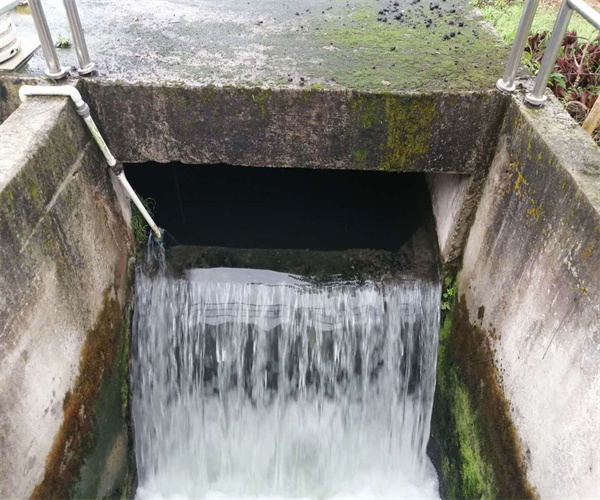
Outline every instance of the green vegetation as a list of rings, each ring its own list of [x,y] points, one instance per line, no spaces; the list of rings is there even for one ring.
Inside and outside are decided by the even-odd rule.
[[[595,103],[600,92],[600,38],[597,30],[577,13],[573,13],[568,32],[563,39],[554,70],[549,79],[548,85],[556,97],[560,99],[565,108],[578,123],[582,123]],[[556,20],[558,7],[552,6],[541,6],[536,14],[523,56],[523,61],[529,70],[535,75],[538,71]],[[473,0],[475,6],[479,7],[487,21],[494,25],[502,38],[509,44],[514,40],[523,8],[523,0]],[[600,144],[600,128],[597,128],[594,137]]]
[[[480,9],[485,19],[493,25],[503,39],[508,43],[512,44],[516,34],[518,25],[523,9],[524,2],[520,1],[492,0],[473,0],[474,5]],[[534,33],[545,31],[551,32],[555,23],[558,9],[553,7],[540,6],[534,20],[531,32]],[[574,30],[578,33],[580,37],[591,39],[597,32],[593,26],[575,12],[569,25],[569,29]]]
[[[459,367],[452,355],[450,346],[457,294],[457,284],[452,277],[445,277],[442,301],[442,312],[445,316],[440,332],[440,341],[438,353],[437,380],[433,419],[433,432],[440,449],[441,477],[446,497],[454,499],[499,498],[491,464],[482,457],[482,446],[479,430],[479,415],[473,408],[466,385],[459,377]]]
[[[377,9],[371,6],[351,12],[344,23],[332,25],[323,23],[315,36],[320,57],[327,57],[327,63],[321,66],[323,73],[313,75],[325,82],[356,89],[385,92],[397,90],[422,91],[439,89],[441,79],[448,90],[472,90],[480,86],[489,87],[490,74],[501,73],[503,65],[498,55],[506,52],[506,46],[475,23],[469,23],[469,30],[457,35],[465,38],[465,42],[458,45],[445,41],[442,36],[450,31],[445,24],[435,29],[427,27],[424,21],[427,16],[416,9],[408,9],[405,22],[377,22]],[[456,19],[470,10],[468,6],[463,8],[457,6]],[[324,54],[323,47],[331,47],[330,56]],[[477,53],[479,60],[475,65],[472,53]],[[402,68],[411,68],[403,72]]]
[[[46,461],[43,479],[33,491],[31,498],[90,498],[97,489],[100,479],[101,464],[104,464],[118,432],[123,431],[123,422],[121,414],[121,395],[118,374],[119,348],[121,350],[122,314],[120,305],[111,293],[112,289],[107,289],[104,295],[104,305],[93,328],[88,331],[79,362],[79,374],[71,390],[66,393],[63,405],[63,420]]]
[[[132,213],[132,217],[131,222],[134,235],[134,242],[135,252],[138,252],[144,243],[146,243],[148,235],[149,227],[146,221],[133,202],[131,203]],[[144,198],[138,195],[142,203],[151,216],[153,217],[156,203],[153,198]]]
[[[72,43],[71,42],[68,38],[63,36],[62,34],[58,34],[57,39],[55,43],[55,47],[60,48],[68,48],[70,47]]]
[[[438,353],[436,387],[432,423],[432,455],[439,471],[444,497],[454,499],[535,498],[536,494],[527,481],[522,461],[520,445],[510,417],[510,410],[502,391],[492,349],[488,341],[488,335],[480,326],[486,310],[481,305],[475,325],[471,323],[464,295],[459,300],[458,288],[453,275],[444,278],[442,298],[442,323]]]
[[[442,295],[441,310],[444,311],[449,311],[452,309],[455,299],[457,291],[457,284],[451,276],[447,276],[444,281],[444,290]]]
[[[412,97],[408,103],[396,99],[392,96],[386,96],[385,115],[388,128],[387,141],[387,151],[380,164],[380,169],[391,171],[404,170],[430,150],[432,125],[436,114],[436,101],[425,95]]]

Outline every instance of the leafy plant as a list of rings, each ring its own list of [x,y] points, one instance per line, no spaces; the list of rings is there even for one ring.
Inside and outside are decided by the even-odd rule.
[[[67,38],[60,34],[58,34],[57,39],[55,43],[55,47],[60,48],[67,48],[71,46],[71,41]]]
[[[532,73],[532,74],[537,75],[538,72],[540,67],[540,62],[537,61],[533,59],[533,55],[529,52],[524,52],[523,57],[523,62]]]
[[[552,73],[549,78],[549,86],[554,86],[559,87],[566,90],[566,83],[564,75],[560,73]]]
[[[443,294],[442,293],[441,310],[443,311],[447,311],[451,310],[457,293],[457,285],[452,276],[447,276],[444,281]]]

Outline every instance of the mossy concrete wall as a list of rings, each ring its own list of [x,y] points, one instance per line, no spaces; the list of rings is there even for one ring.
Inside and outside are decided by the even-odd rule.
[[[21,498],[29,496],[64,498],[77,488],[94,497],[98,492],[79,487],[82,464],[103,445],[109,454],[124,433],[120,384],[117,393],[117,431],[100,439],[95,431],[106,425],[115,398],[104,390],[117,372],[121,352],[129,235],[117,196],[103,158],[67,98],[43,98],[28,101],[11,114],[0,127],[0,306],[0,498]]]
[[[530,109],[517,96],[508,110],[495,156],[465,249],[462,269],[458,276],[459,299],[454,326],[442,341],[458,374],[458,379],[472,411],[456,411],[451,415],[463,428],[462,457],[473,466],[467,472],[458,470],[463,479],[482,478],[474,495],[510,498],[539,494],[543,498],[597,498],[600,494],[600,445],[597,438],[600,419],[600,173],[600,157],[597,146],[566,114],[560,104],[551,99],[544,109]],[[446,484],[461,486],[452,467],[446,467]],[[475,415],[472,426],[468,423],[466,415]],[[453,443],[442,443],[449,451]],[[485,480],[490,470],[493,481]]]
[[[136,85],[93,79],[80,82],[81,91],[88,97],[91,106],[116,157],[126,163],[179,161],[187,164],[226,163],[236,165],[270,167],[325,168],[377,170],[396,172],[440,172],[477,173],[490,162],[506,102],[505,97],[496,92],[466,92],[461,94],[421,93],[364,92],[318,88],[294,89],[173,85]]]

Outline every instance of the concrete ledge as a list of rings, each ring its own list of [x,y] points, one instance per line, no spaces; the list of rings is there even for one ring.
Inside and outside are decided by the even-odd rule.
[[[18,107],[21,103],[18,94],[19,89],[21,85],[34,85],[38,84],[42,81],[37,78],[0,78],[0,124],[6,120]]]
[[[77,378],[80,354],[88,332],[92,330],[107,302],[123,304],[123,287],[128,241],[127,230],[104,162],[68,99],[59,98],[28,101],[11,114],[0,127],[0,259],[0,368],[0,441],[3,454],[0,460],[0,497],[28,497],[45,472],[46,460],[63,420],[66,396]],[[68,452],[81,459],[74,449]]]
[[[121,161],[130,163],[150,161],[166,162],[177,161],[194,164],[217,163],[251,166],[364,169],[400,172],[413,171],[470,173],[481,172],[490,162],[507,98],[497,92],[453,94],[435,93],[413,94],[377,93],[316,89],[279,89],[248,87],[121,85],[104,80],[87,80],[80,83],[116,157]]]

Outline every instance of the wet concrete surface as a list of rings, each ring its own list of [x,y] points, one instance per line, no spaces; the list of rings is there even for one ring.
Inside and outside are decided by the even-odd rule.
[[[98,76],[129,82],[180,82],[193,84],[295,86],[318,86],[388,91],[491,90],[502,69],[508,50],[483,22],[469,1],[455,2],[448,0],[350,0],[346,1],[318,0],[251,0],[156,0],[143,2],[132,0],[79,0],[78,4],[92,60],[97,64]],[[73,40],[61,0],[45,0],[44,5],[53,36]],[[33,19],[22,6],[13,17],[21,37],[35,36]],[[29,63],[19,73],[41,77],[46,66],[39,48]],[[56,49],[64,66],[77,66],[74,48]]]

